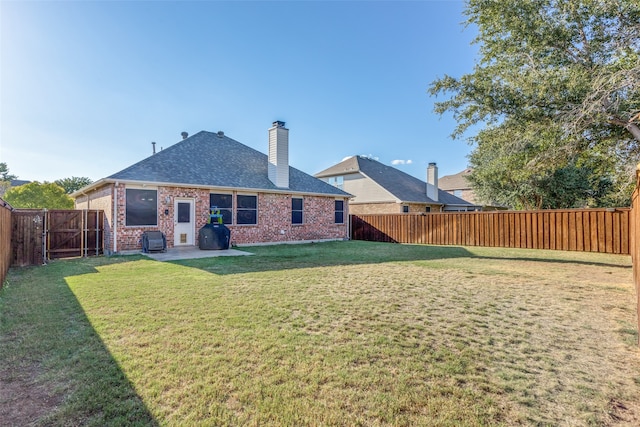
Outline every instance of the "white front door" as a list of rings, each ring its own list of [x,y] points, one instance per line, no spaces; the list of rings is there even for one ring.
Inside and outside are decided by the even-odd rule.
[[[195,225],[194,200],[190,199],[176,198],[174,202],[174,246],[194,245]]]

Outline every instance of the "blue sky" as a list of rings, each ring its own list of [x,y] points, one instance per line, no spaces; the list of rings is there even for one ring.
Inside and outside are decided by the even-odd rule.
[[[95,180],[106,177],[152,154],[152,140],[160,150],[180,141],[180,132],[224,131],[226,135],[262,152],[267,153],[267,130],[275,120],[285,121],[290,131],[290,165],[312,175],[352,155],[369,155],[424,180],[428,162],[437,162],[441,177],[465,169],[470,148],[465,141],[453,141],[450,137],[455,124],[450,115],[441,118],[433,113],[433,98],[426,93],[431,81],[446,74],[458,76],[472,71],[478,47],[469,44],[476,34],[473,27],[464,28],[463,1],[206,1],[180,2],[160,1],[0,1],[1,36],[0,77],[0,162],[6,162],[11,173],[25,180],[51,181],[72,176],[85,176]]]

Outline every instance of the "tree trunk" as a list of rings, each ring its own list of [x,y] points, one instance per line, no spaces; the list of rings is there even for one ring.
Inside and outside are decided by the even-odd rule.
[[[611,123],[624,128],[629,131],[636,140],[640,142],[640,128],[637,124],[632,121],[625,121],[621,119],[615,117],[609,121]]]

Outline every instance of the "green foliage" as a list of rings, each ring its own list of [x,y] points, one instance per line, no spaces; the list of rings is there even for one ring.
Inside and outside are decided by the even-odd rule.
[[[74,205],[74,201],[66,194],[64,189],[55,183],[40,183],[36,181],[17,187],[11,188],[4,194],[4,199],[15,208],[23,208],[27,209],[34,208],[40,209],[44,208],[49,209],[73,209]]]
[[[11,181],[17,179],[16,175],[9,174],[9,170],[7,164],[4,162],[0,162],[0,181]]]
[[[588,205],[600,205],[627,200],[633,175],[631,166],[638,161],[640,138],[640,4],[629,1],[563,0],[468,0],[466,9],[467,23],[478,26],[479,34],[475,42],[480,45],[480,58],[472,73],[456,78],[446,75],[432,83],[429,90],[432,95],[447,95],[448,99],[436,103],[435,111],[440,114],[451,111],[458,124],[452,136],[461,137],[475,125],[485,126],[468,140],[477,146],[470,159],[475,171],[474,182],[478,191],[494,200],[505,200],[514,205],[558,205],[566,208],[582,200]],[[563,185],[558,179],[567,177],[568,173],[572,182],[566,189],[557,191],[556,197],[574,188],[584,194],[547,202],[552,195],[543,186]],[[593,167],[594,161],[603,162],[603,167]]]
[[[70,194],[92,183],[91,179],[87,177],[71,177],[69,178],[65,178],[54,181],[54,183],[58,185],[64,189],[67,194]]]

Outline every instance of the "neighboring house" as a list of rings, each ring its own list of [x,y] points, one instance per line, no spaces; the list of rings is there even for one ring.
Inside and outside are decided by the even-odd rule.
[[[349,214],[406,213],[417,213],[451,211],[478,211],[480,207],[438,189],[437,167],[435,163],[430,163],[427,172],[427,183],[393,167],[387,166],[375,160],[361,156],[353,156],[315,175],[315,176],[355,196],[349,202]]]
[[[438,184],[440,189],[475,204],[482,205],[482,211],[509,209],[507,207],[499,205],[495,203],[487,204],[482,204],[476,195],[467,177],[472,173],[473,168],[468,168],[456,174],[444,176],[440,179]]]
[[[278,120],[268,131],[269,156],[261,153],[220,133],[202,131],[175,144],[121,171],[93,183],[71,194],[78,209],[104,209],[107,220],[107,251],[115,252],[141,249],[143,231],[159,230],[167,236],[167,247],[197,245],[198,231],[210,219],[210,209],[217,206],[225,224],[231,228],[231,244],[241,244],[342,239],[348,238],[348,205],[349,194],[290,166],[288,162],[288,129]]]
[[[444,176],[439,179],[439,188],[455,196],[473,203],[478,203],[475,193],[468,179],[467,178],[473,170],[468,168],[456,174]]]

